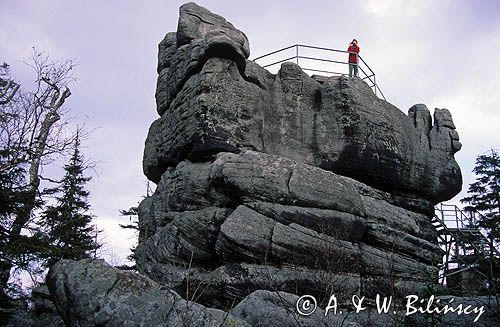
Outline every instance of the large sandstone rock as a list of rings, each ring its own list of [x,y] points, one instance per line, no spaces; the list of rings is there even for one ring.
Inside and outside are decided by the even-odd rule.
[[[417,104],[404,113],[389,103],[376,97],[363,80],[344,76],[311,78],[296,64],[284,62],[277,74],[270,73],[248,58],[250,51],[247,37],[223,18],[193,3],[181,6],[177,32],[167,33],[159,45],[156,98],[158,119],[152,123],[145,144],[143,163],[144,174],[158,185],[153,195],[144,199],[139,206],[139,243],[135,252],[139,274],[119,271],[99,261],[59,262],[48,274],[48,283],[59,313],[68,325],[194,325],[198,326],[239,325],[268,326],[289,325],[314,326],[343,324],[385,326],[402,323],[391,315],[375,318],[373,309],[347,317],[322,317],[321,313],[307,317],[298,317],[293,311],[293,304],[301,294],[313,294],[323,306],[333,293],[346,300],[355,294],[373,300],[377,294],[399,298],[425,290],[435,282],[442,253],[437,244],[437,234],[431,222],[434,204],[452,197],[460,191],[462,182],[460,170],[453,156],[461,147],[449,110],[436,108],[433,118],[424,104]]]
[[[405,301],[396,307],[396,314],[390,311],[380,314],[374,307],[366,307],[363,311],[357,312],[350,307],[338,302],[337,312],[332,309],[327,311],[319,307],[311,314],[307,316],[298,315],[295,306],[299,300],[299,296],[284,292],[256,291],[248,296],[237,305],[231,312],[234,316],[242,318],[255,327],[302,326],[369,326],[378,327],[401,326],[498,326],[498,304],[487,297],[465,298],[445,296],[436,297],[435,301],[448,304],[451,298],[453,307],[459,306],[473,308],[484,308],[482,313],[467,311],[468,314],[450,311],[446,314],[415,314],[410,310],[406,316],[407,311],[404,307]],[[478,320],[474,321],[478,316]]]
[[[284,292],[256,291],[248,296],[242,301],[231,311],[233,315],[243,318],[254,327],[305,326],[315,327],[318,326],[336,326],[342,324],[342,319],[339,315],[336,320],[333,315],[325,317],[323,309],[319,309],[309,316],[302,316],[297,314],[295,310],[295,305],[300,296]]]
[[[229,326],[341,326],[426,326],[430,325],[463,326],[494,326],[498,324],[498,305],[488,297],[476,298],[454,298],[447,296],[438,297],[434,300],[443,303],[451,303],[455,308],[459,305],[484,309],[482,313],[476,312],[467,314],[451,313],[444,315],[424,315],[418,314],[406,315],[405,302],[395,303],[393,307],[398,313],[379,314],[374,307],[368,306],[362,311],[356,313],[350,301],[342,301],[348,293],[339,292],[339,289],[330,289],[327,298],[317,298],[317,307],[310,315],[299,315],[296,307],[308,312],[296,294],[273,290],[258,290],[247,295],[232,309],[227,312],[209,308],[181,298],[176,292],[163,288],[148,278],[129,271],[125,272],[112,267],[99,260],[84,260],[78,261],[62,260],[51,268],[47,277],[48,286],[57,308],[67,326],[208,326],[212,327]],[[341,283],[350,284],[349,278],[340,278],[323,274],[307,275],[308,271],[290,270],[289,274],[295,274],[295,283],[301,286],[313,281],[319,287],[321,280],[330,279]],[[272,268],[236,265],[225,267],[225,271],[234,270],[250,274],[239,278],[240,282],[252,281],[251,274],[260,269],[269,271],[268,278],[274,280],[278,286],[284,277]],[[7,326],[61,326],[62,322],[54,319],[50,320],[18,315],[7,322]],[[329,303],[331,294],[335,294],[338,308],[325,311],[326,304]],[[220,280],[215,277],[209,280],[221,284],[225,282],[224,271],[219,271]],[[307,294],[311,290],[303,288],[297,291]],[[194,275],[193,283],[198,281]],[[347,292],[356,292],[353,288]],[[478,322],[473,321],[479,316]]]
[[[452,155],[461,147],[449,110],[436,108],[433,123],[429,110],[422,104],[413,106],[406,115],[390,104],[376,97],[368,86],[359,78],[332,77],[321,84],[307,75],[295,64],[285,62],[277,75],[273,75],[247,59],[244,72],[238,62],[221,55],[208,55],[199,49],[206,41],[198,37],[175,51],[170,68],[161,70],[157,87],[157,96],[160,118],[152,124],[147,138],[143,163],[145,175],[157,183],[165,169],[185,159],[198,160],[222,151],[237,152],[242,149],[251,149],[287,157],[351,177],[375,187],[392,193],[424,198],[436,203],[452,197],[461,190],[461,172]],[[172,56],[166,50],[161,58]],[[168,94],[165,101],[158,94]]]
[[[136,251],[138,269],[160,283],[183,293],[193,281],[204,285],[205,296],[200,296],[200,302],[216,306],[230,303],[260,289],[297,293],[298,289],[292,279],[313,280],[316,272],[351,280],[342,284],[347,290],[370,296],[391,292],[396,295],[418,291],[434,279],[443,253],[437,245],[436,232],[431,223],[433,204],[451,198],[461,190],[461,174],[453,156],[461,147],[449,110],[436,108],[433,119],[424,104],[418,104],[410,108],[407,115],[389,103],[376,97],[366,83],[359,78],[337,77],[309,77],[297,64],[286,62],[275,76],[248,59],[249,47],[245,35],[224,19],[194,4],[181,6],[178,29],[175,33],[168,33],[160,44],[158,57],[157,110],[160,116],[151,126],[145,144],[143,166],[146,177],[158,184],[155,193],[140,204],[140,241]],[[313,294],[325,296],[327,288],[322,281],[320,288],[310,288]],[[300,278],[291,273],[290,267],[302,271]],[[281,284],[267,276],[270,268]]]
[[[235,316],[240,317],[255,327],[266,327],[299,326],[309,327],[348,326],[354,327],[371,326],[378,327],[397,326],[404,322],[404,318],[401,314],[396,317],[392,315],[378,315],[373,307],[355,314],[354,310],[350,310],[346,307],[338,306],[336,315],[332,309],[326,311],[319,307],[311,315],[299,315],[295,308],[300,296],[284,292],[256,291],[240,302],[231,312]]]
[[[120,271],[99,260],[94,261],[88,260],[77,261],[61,260],[51,268],[47,277],[47,281],[50,291],[54,296],[57,309],[67,326],[249,326],[244,321],[220,310],[206,308],[198,304],[184,300],[176,293],[167,289],[162,289],[160,285],[148,278],[130,271]]]
[[[437,272],[435,265],[441,260],[442,252],[436,244],[436,233],[428,216],[398,206],[390,194],[356,181],[319,168],[279,156],[248,150],[238,153],[219,153],[211,162],[194,162],[184,161],[164,173],[155,193],[141,203],[141,219],[151,232],[141,231],[142,238],[136,250],[137,264],[139,270],[161,283],[183,293],[188,283],[195,280],[204,285],[208,300],[227,304],[233,294],[240,299],[256,289],[282,290],[293,293],[297,291],[294,275],[283,267],[292,267],[349,278],[356,287],[348,287],[342,282],[346,289],[364,294],[385,294],[389,289],[400,295],[422,289]],[[279,287],[268,278],[268,269],[224,269],[240,262],[264,267],[273,266],[273,276],[281,275]],[[321,282],[321,286],[309,292],[322,297],[329,286]],[[308,273],[309,279],[314,281],[313,274]]]
[[[245,70],[245,59],[250,55],[249,43],[245,34],[238,30],[230,23],[220,16],[212,13],[206,9],[191,2],[181,6],[177,33],[168,33],[159,45],[158,66],[157,70],[159,74],[156,96],[158,114],[163,114],[191,75],[196,74],[210,57],[230,58],[236,64],[241,71]]]

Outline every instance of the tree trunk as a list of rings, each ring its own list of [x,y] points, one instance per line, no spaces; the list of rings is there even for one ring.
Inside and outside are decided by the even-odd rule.
[[[40,129],[35,140],[32,153],[30,157],[29,172],[29,181],[27,193],[29,196],[23,206],[21,212],[17,215],[9,232],[8,237],[8,246],[15,246],[21,235],[22,230],[28,223],[35,207],[36,199],[40,182],[39,172],[42,158],[44,154],[48,139],[51,129],[60,118],[58,111],[63,105],[65,101],[71,94],[70,89],[66,88],[61,95],[58,88],[54,85],[50,86],[54,88],[54,93],[51,99],[50,108],[40,126]],[[12,261],[4,260],[0,262],[0,289],[5,290],[7,286],[11,270],[14,265]]]

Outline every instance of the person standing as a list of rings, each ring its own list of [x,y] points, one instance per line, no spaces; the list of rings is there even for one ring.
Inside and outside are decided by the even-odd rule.
[[[354,76],[358,76],[358,54],[360,50],[359,46],[358,48],[358,43],[356,39],[353,39],[351,43],[350,43],[347,51],[349,52],[348,65],[349,63],[349,75],[351,78],[354,74]]]

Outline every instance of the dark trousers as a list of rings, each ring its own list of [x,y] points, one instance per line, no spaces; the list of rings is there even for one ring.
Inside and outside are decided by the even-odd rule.
[[[354,74],[354,76],[359,76],[358,73],[358,65],[353,63],[349,63],[349,75],[351,78]]]

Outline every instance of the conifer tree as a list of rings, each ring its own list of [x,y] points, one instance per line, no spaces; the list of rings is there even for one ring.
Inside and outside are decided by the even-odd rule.
[[[47,206],[42,216],[41,223],[47,230],[49,245],[48,259],[47,262],[49,266],[60,259],[72,259],[77,260],[96,256],[96,252],[100,245],[97,241],[97,237],[98,231],[92,223],[93,217],[90,212],[90,205],[88,201],[89,193],[85,188],[85,184],[92,178],[84,176],[85,167],[83,158],[80,152],[80,144],[78,136],[74,145],[74,150],[69,162],[64,168],[65,174],[59,186],[51,190],[57,195],[55,199],[56,204]]]
[[[500,255],[498,249],[500,238],[500,154],[496,151],[492,149],[489,153],[478,156],[475,167],[473,170],[477,177],[476,181],[470,184],[468,191],[469,196],[463,198],[460,202],[470,204],[464,209],[471,213],[478,214],[475,222],[476,226],[486,231],[488,239],[489,253],[485,253],[486,257],[482,258],[481,263],[482,269],[488,277],[488,281],[490,294],[498,294],[500,282]]]
[[[119,210],[121,216],[124,216],[129,217],[130,224],[119,224],[120,228],[132,230],[137,232],[139,231],[138,214],[138,208],[136,205],[135,207],[131,207],[127,209],[121,210]],[[127,256],[127,259],[133,262],[135,262],[135,253],[136,245],[135,245],[131,248],[130,249],[131,253]]]
[[[461,200],[462,203],[470,204],[464,208],[469,212],[480,213],[481,215],[477,222],[478,227],[484,228],[487,232],[490,239],[497,244],[500,240],[500,156],[497,151],[492,150],[485,154],[478,156],[475,167],[473,170],[477,177],[476,181],[470,185],[468,191],[469,195]]]
[[[69,85],[74,79],[75,64],[71,60],[53,61],[46,55],[33,49],[33,56],[25,62],[35,73],[35,87],[30,89],[20,85],[11,78],[8,64],[0,64],[0,244],[0,292],[6,294],[11,285],[18,284],[13,277],[23,271],[28,272],[32,278],[39,274],[39,253],[44,251],[45,240],[43,232],[38,231],[40,226],[34,223],[44,203],[45,197],[40,187],[42,181],[51,179],[43,175],[44,167],[49,167],[56,159],[72,150],[74,134],[68,133],[65,103],[71,95]]]

